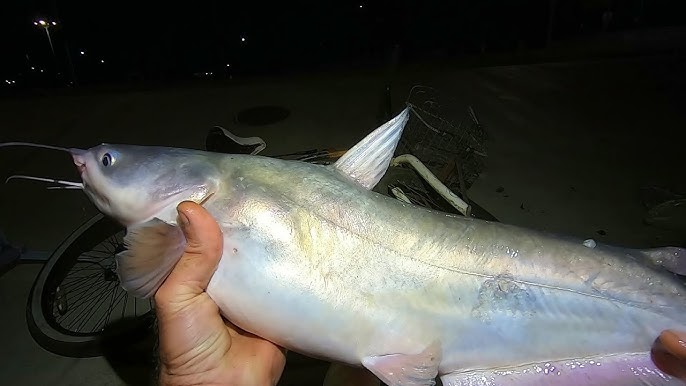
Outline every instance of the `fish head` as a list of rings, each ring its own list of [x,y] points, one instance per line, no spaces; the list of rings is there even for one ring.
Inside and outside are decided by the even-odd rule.
[[[120,145],[102,144],[86,150],[70,149],[75,164],[81,177],[84,192],[100,211],[114,218],[124,225],[128,226],[146,221],[186,200],[201,202],[217,191],[219,183],[218,170],[209,159],[209,153],[186,149],[130,145]]]

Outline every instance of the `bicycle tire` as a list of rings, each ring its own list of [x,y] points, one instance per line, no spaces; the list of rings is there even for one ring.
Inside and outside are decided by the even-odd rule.
[[[80,254],[80,250],[96,245],[103,240],[125,229],[102,213],[98,213],[79,227],[62,242],[49,258],[39,273],[31,289],[27,303],[26,312],[26,318],[29,331],[34,340],[46,350],[58,355],[81,358],[101,356],[108,350],[102,342],[109,342],[116,341],[106,329],[98,332],[77,334],[69,332],[56,326],[47,316],[48,310],[46,306],[49,296],[46,292],[50,290],[51,281],[67,266],[71,263],[69,259],[73,259],[74,265]],[[119,327],[114,334],[121,337],[125,334],[136,334],[145,333],[150,326],[152,310],[131,321],[126,327]]]

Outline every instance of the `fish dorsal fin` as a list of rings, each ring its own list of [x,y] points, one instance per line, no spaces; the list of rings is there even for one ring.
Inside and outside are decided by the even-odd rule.
[[[117,266],[117,272],[122,287],[129,293],[138,298],[147,298],[153,295],[162,284],[183,254],[186,244],[186,240],[180,227],[169,224],[157,218],[153,218],[152,220],[128,229],[124,242],[127,249],[116,256]]]
[[[373,131],[349,150],[333,165],[335,169],[352,179],[367,189],[371,190],[380,180],[387,170],[410,114],[410,108],[406,107],[401,113]]]

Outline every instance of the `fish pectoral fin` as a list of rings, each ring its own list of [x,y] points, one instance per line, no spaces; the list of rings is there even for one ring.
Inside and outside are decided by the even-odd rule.
[[[381,179],[388,169],[404,128],[409,118],[410,108],[406,107],[401,113],[373,131],[350,149],[334,163],[333,168],[355,181],[366,189],[371,190]]]
[[[123,240],[127,250],[117,254],[117,272],[122,288],[136,297],[141,298],[148,298],[154,294],[172,270],[184,252],[186,241],[185,237],[180,227],[166,223],[157,217],[145,223],[127,229],[127,234]]]
[[[425,350],[417,354],[394,354],[363,357],[362,364],[388,386],[434,386],[436,378],[438,374],[438,368],[440,361],[440,351],[439,344],[436,342],[427,347]]]

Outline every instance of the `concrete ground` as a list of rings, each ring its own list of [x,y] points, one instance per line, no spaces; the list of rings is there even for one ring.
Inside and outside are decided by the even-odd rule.
[[[492,138],[486,168],[469,192],[471,198],[503,222],[629,246],[686,245],[686,236],[673,230],[645,226],[642,220],[647,212],[639,194],[641,186],[654,185],[685,193],[683,146],[677,133],[686,127],[684,59],[670,55],[593,61],[465,69],[419,66],[402,70],[393,75],[393,106],[396,112],[414,84],[433,86],[452,99],[456,119],[470,103]],[[62,146],[89,147],[102,142],[148,144],[202,148],[207,130],[218,124],[240,135],[258,135],[268,141],[267,155],[320,147],[347,147],[377,126],[386,73],[372,71],[355,73],[336,73],[232,85],[205,85],[125,92],[106,92],[54,97],[15,98],[0,101],[0,141],[32,141]],[[25,319],[26,297],[41,265],[21,264],[0,277],[0,341],[0,356],[6,360],[0,371],[0,384],[43,385],[98,384],[102,385],[139,384],[145,379],[146,367],[112,364],[104,357],[77,359],[60,357],[43,350],[30,338]],[[12,243],[51,252],[69,233],[97,212],[79,191],[50,191],[37,182],[14,181],[0,187],[0,228]],[[22,174],[78,179],[68,156],[55,151],[7,148],[0,150],[0,177]],[[291,112],[290,118],[269,126],[251,127],[234,124],[234,114],[244,108],[264,104],[286,106]],[[317,362],[301,360],[289,363],[283,384],[320,384],[326,367]]]

